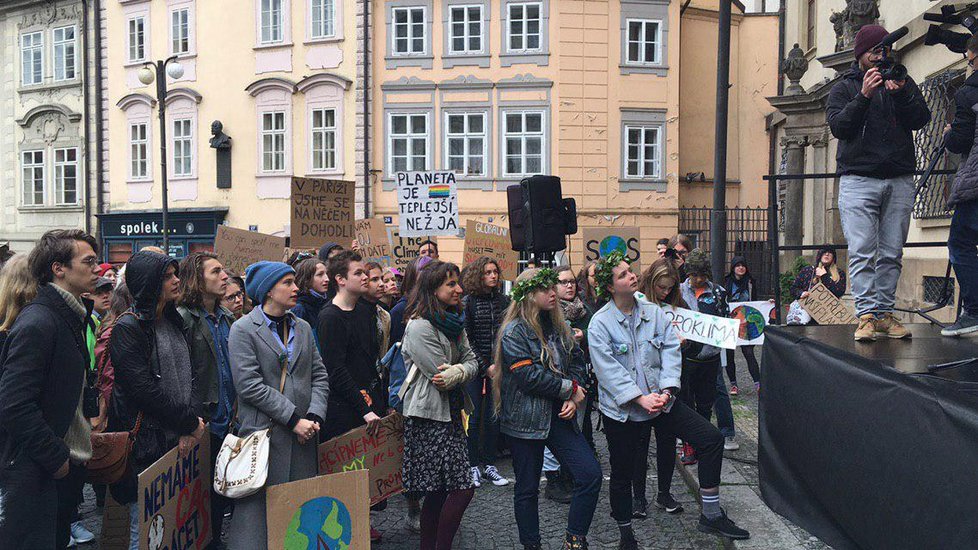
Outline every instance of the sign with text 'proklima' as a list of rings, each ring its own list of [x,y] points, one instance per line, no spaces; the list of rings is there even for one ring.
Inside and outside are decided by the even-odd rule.
[[[440,236],[458,236],[459,230],[457,184],[454,172],[445,171],[435,172],[400,172],[396,174],[399,215],[399,232],[401,237]]]
[[[689,340],[725,349],[736,349],[737,345],[740,323],[738,319],[725,318],[706,314],[682,308],[662,308],[672,323],[679,337]]]

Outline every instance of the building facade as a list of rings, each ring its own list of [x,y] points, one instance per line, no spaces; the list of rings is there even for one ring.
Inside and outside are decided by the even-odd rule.
[[[853,0],[830,2],[823,0],[786,0],[785,34],[787,57],[785,64],[786,81],[783,94],[769,98],[778,111],[771,120],[778,137],[778,158],[781,174],[835,173],[837,141],[832,135],[825,120],[825,108],[829,92],[841,74],[853,63],[852,40],[859,26],[877,22],[891,31],[906,25],[910,33],[896,44],[895,51],[920,87],[931,109],[932,119],[927,127],[915,133],[917,167],[923,171],[940,141],[944,126],[954,118],[953,96],[966,76],[966,61],[961,55],[952,53],[944,45],[926,46],[923,41],[930,23],[922,19],[926,12],[938,13],[941,4],[922,0],[909,0],[905,2],[879,2],[875,0]],[[781,242],[795,244],[845,243],[838,214],[838,178],[826,178],[781,185],[779,200],[783,207]],[[903,270],[897,293],[897,307],[911,309],[926,307],[938,300],[948,264],[947,248],[910,248],[904,251]],[[908,242],[946,242],[951,214],[945,202],[952,178],[936,175],[918,197],[915,205]],[[939,169],[955,170],[962,159],[948,153],[938,164]],[[946,308],[935,313],[939,320],[954,320],[954,308]],[[962,28],[947,27],[958,32],[968,32]],[[839,258],[846,258],[844,247]]]
[[[53,228],[79,228],[92,231],[98,206],[95,166],[94,119],[90,116],[95,106],[92,79],[97,50],[91,37],[94,19],[87,3],[78,0],[34,1],[9,0],[0,4],[0,156],[0,244],[6,243],[12,251],[27,252],[44,231]]]
[[[289,201],[292,175],[358,181],[358,199],[363,207],[364,59],[362,49],[364,3],[335,0],[250,0],[243,2],[200,0],[105,0],[103,13],[106,114],[105,143],[110,210],[100,217],[110,262],[122,262],[138,247],[162,242],[159,107],[155,81],[147,86],[139,78],[144,65],[174,56],[184,71],[180,78],[167,77],[166,119],[169,208],[172,214],[170,253],[177,256],[212,247],[218,223],[275,235],[289,235]],[[227,153],[226,144],[230,142],[230,163],[218,169],[218,156]]]
[[[579,232],[568,239],[570,264],[580,266],[584,257],[583,228],[612,226],[639,228],[641,253],[648,258],[654,253],[656,240],[676,233],[683,204],[694,204],[711,183],[689,184],[685,172],[712,171],[716,65],[716,2],[653,0],[584,1],[580,0],[375,0],[371,5],[373,78],[371,124],[371,213],[396,221],[395,173],[402,171],[451,170],[458,174],[460,217],[506,224],[506,188],[533,174],[561,176],[563,194],[577,199]],[[766,103],[739,110],[740,90],[773,89],[777,81],[777,16],[745,17],[738,2],[735,33],[760,32],[756,40],[736,41],[731,81],[739,89],[731,95],[731,178],[759,179],[767,167],[770,140],[752,134],[764,131],[764,116],[772,110]],[[445,237],[439,241],[444,257],[460,261],[463,240]],[[733,203],[766,204],[764,196],[738,190],[730,194]]]

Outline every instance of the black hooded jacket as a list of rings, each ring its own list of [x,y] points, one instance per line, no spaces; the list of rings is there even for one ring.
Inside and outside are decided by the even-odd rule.
[[[109,420],[109,431],[127,431],[132,429],[140,410],[145,414],[130,458],[137,473],[167,452],[178,442],[176,436],[192,434],[198,426],[198,419],[192,409],[174,402],[163,388],[155,336],[156,309],[167,268],[177,264],[176,260],[154,252],[138,252],[130,258],[126,268],[125,282],[134,299],[130,314],[122,315],[114,326],[109,345],[115,376]],[[163,317],[182,330],[182,319],[172,303],[163,308]]]
[[[946,138],[946,147],[948,151],[960,154],[968,154],[968,158],[962,162],[954,179],[951,191],[947,199],[948,208],[952,208],[958,204],[969,201],[978,200],[978,155],[970,155],[973,145],[978,134],[976,130],[976,109],[978,109],[978,70],[969,76],[955,95],[956,110],[954,119],[951,124],[951,129]]]
[[[741,264],[747,266],[745,258],[741,256],[735,256],[731,262],[731,267],[729,272],[725,278],[723,286],[728,291],[728,300],[731,302],[740,302],[753,301],[755,298],[755,282],[749,270],[742,279],[737,279],[734,269],[736,266]]]
[[[839,139],[837,154],[838,172],[843,175],[857,175],[882,179],[911,174],[916,168],[915,152],[912,132],[925,127],[930,120],[931,113],[916,83],[909,76],[902,90],[890,93],[881,85],[869,100],[861,92],[864,72],[855,64],[841,78],[834,86],[829,95],[826,117],[833,135]]]

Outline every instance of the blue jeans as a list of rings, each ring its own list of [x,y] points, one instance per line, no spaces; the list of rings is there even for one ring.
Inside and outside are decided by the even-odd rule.
[[[480,376],[467,383],[465,389],[473,403],[474,409],[469,421],[469,433],[467,438],[470,466],[482,466],[493,465],[496,457],[496,450],[499,431],[499,424],[498,417],[494,412],[492,385],[491,380]]]
[[[139,519],[140,513],[137,500],[129,505],[130,517],[130,541],[129,550],[139,550],[140,548],[139,544],[140,540],[139,533]]]
[[[569,470],[574,479],[575,487],[569,510],[566,530],[568,534],[586,536],[589,530],[596,507],[602,481],[602,475],[600,466],[583,436],[570,421],[559,419],[555,410],[548,438],[541,440],[510,438],[515,477],[514,510],[521,544],[540,544],[538,497],[543,458],[544,446],[549,447],[557,457],[563,467]]]
[[[978,251],[978,205],[978,199],[957,204],[952,218],[948,240],[949,258],[958,281],[963,310],[972,316],[978,316]]]
[[[719,430],[724,437],[734,437],[736,433],[735,431],[734,422],[731,404],[724,378],[722,369],[718,369],[718,374],[716,383],[717,389],[717,394],[715,404],[714,402],[717,418],[717,423]]]

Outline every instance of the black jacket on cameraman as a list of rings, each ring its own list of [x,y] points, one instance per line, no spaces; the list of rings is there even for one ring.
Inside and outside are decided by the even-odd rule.
[[[497,289],[485,294],[470,294],[466,296],[464,305],[466,333],[470,344],[478,360],[479,376],[485,376],[486,371],[493,362],[495,343],[499,328],[510,302],[510,298]]]
[[[838,173],[842,175],[855,175],[883,179],[911,174],[916,168],[915,152],[912,132],[921,129],[930,121],[931,113],[916,83],[908,75],[905,86],[900,90],[891,93],[885,89],[885,83],[880,85],[868,100],[861,92],[865,72],[856,64],[843,75],[830,92],[826,115],[832,133],[839,141],[837,153]]]
[[[135,476],[177,445],[179,436],[192,434],[198,426],[198,418],[191,408],[176,403],[163,388],[155,334],[156,310],[167,268],[177,262],[160,254],[139,253],[133,256],[126,266],[126,284],[133,297],[132,315],[126,314],[120,317],[114,326],[109,345],[110,353],[115,372],[115,381],[109,415],[108,431],[129,431],[133,429],[138,413],[142,410],[144,417],[129,460],[133,478],[125,478],[112,488],[114,497],[121,502],[128,503],[135,497],[133,484]],[[163,309],[163,316],[182,331],[183,321],[172,302]]]

